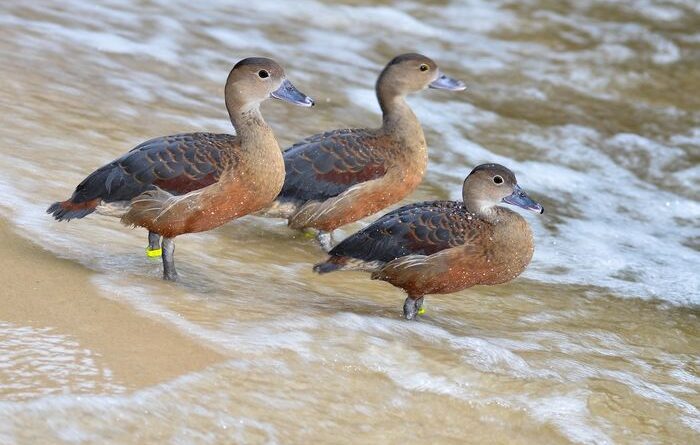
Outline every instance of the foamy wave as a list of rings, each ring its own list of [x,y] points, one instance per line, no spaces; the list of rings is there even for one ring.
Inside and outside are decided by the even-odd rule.
[[[99,366],[93,353],[68,336],[57,333],[51,328],[35,328],[28,326],[20,326],[5,322],[0,322],[0,399],[9,400],[25,400],[53,394],[75,393],[79,394],[114,393],[124,392],[125,388],[114,380],[110,369]]]

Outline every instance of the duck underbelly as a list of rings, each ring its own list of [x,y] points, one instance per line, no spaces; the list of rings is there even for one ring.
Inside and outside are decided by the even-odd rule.
[[[271,198],[264,196],[250,196],[228,201],[220,202],[213,205],[207,206],[189,213],[186,217],[187,223],[182,233],[190,233],[211,230],[237,218],[262,210],[269,204]]]
[[[262,210],[256,213],[256,215],[271,218],[283,218],[287,219],[292,217],[299,209],[302,204],[298,201],[284,200],[278,198],[269,205]]]
[[[393,276],[387,277],[386,281],[397,287],[404,289],[410,295],[447,294],[460,291],[478,284],[476,277],[470,273],[466,273],[462,271],[451,270],[443,273],[435,274],[424,274],[420,273],[412,274],[407,274],[403,276]]]
[[[281,190],[284,179],[284,167],[281,154],[275,151],[275,156],[267,162],[257,163],[251,166],[239,164],[237,170],[227,172],[216,183],[183,195],[175,196],[161,189],[148,190],[132,200],[122,219],[123,224],[143,227],[168,238],[183,234],[210,230],[220,226],[231,220],[263,209],[271,203]]]
[[[378,278],[388,282],[395,286],[403,289],[410,295],[447,294],[457,292],[476,285],[492,285],[505,283],[518,276],[526,268],[521,264],[507,264],[499,262],[480,262],[461,258],[455,249],[452,262],[447,255],[435,255],[427,257],[418,257],[412,261],[405,261],[397,267],[390,264],[377,274]]]
[[[335,197],[322,201],[310,201],[301,206],[295,214],[291,216],[290,227],[298,229],[311,228],[330,232],[338,228],[377,213],[386,208],[399,202],[413,191],[420,182],[420,178],[408,178],[398,179],[392,176],[366,182],[353,187]]]
[[[270,205],[281,189],[282,180],[270,183],[255,183],[243,177],[217,190],[211,189],[207,190],[203,189],[200,193],[194,192],[190,196],[176,197],[175,200],[182,200],[171,207],[172,218],[164,218],[163,225],[168,232],[173,236],[185,233],[201,232],[216,228],[232,220],[261,210]]]

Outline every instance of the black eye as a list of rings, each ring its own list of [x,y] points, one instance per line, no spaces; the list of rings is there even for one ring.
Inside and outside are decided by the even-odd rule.
[[[429,66],[426,64],[421,64],[419,68],[419,69],[421,69],[419,70],[424,72],[429,70]]]
[[[493,177],[493,182],[496,184],[502,184],[504,181],[502,177],[497,175]]]
[[[265,70],[260,70],[258,73],[258,75],[259,77],[264,79],[269,77],[269,73]]]

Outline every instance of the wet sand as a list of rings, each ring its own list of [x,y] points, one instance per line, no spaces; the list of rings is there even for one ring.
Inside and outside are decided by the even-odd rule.
[[[189,372],[202,369],[223,359],[219,353],[197,343],[178,332],[154,320],[141,316],[126,306],[102,296],[90,280],[93,273],[84,267],[68,260],[61,259],[13,232],[5,221],[0,218],[0,280],[3,284],[3,294],[0,309],[0,319],[20,326],[47,327],[76,339],[83,348],[89,349],[113,372],[115,380],[127,388],[134,389],[152,385]]]

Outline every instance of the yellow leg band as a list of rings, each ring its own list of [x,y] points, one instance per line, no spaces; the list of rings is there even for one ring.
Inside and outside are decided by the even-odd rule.
[[[418,315],[422,315],[425,314],[426,310],[424,307],[421,307],[417,312]]]
[[[152,258],[162,257],[162,250],[161,248],[155,249],[150,249],[148,246],[146,249],[146,253],[147,257]]]

